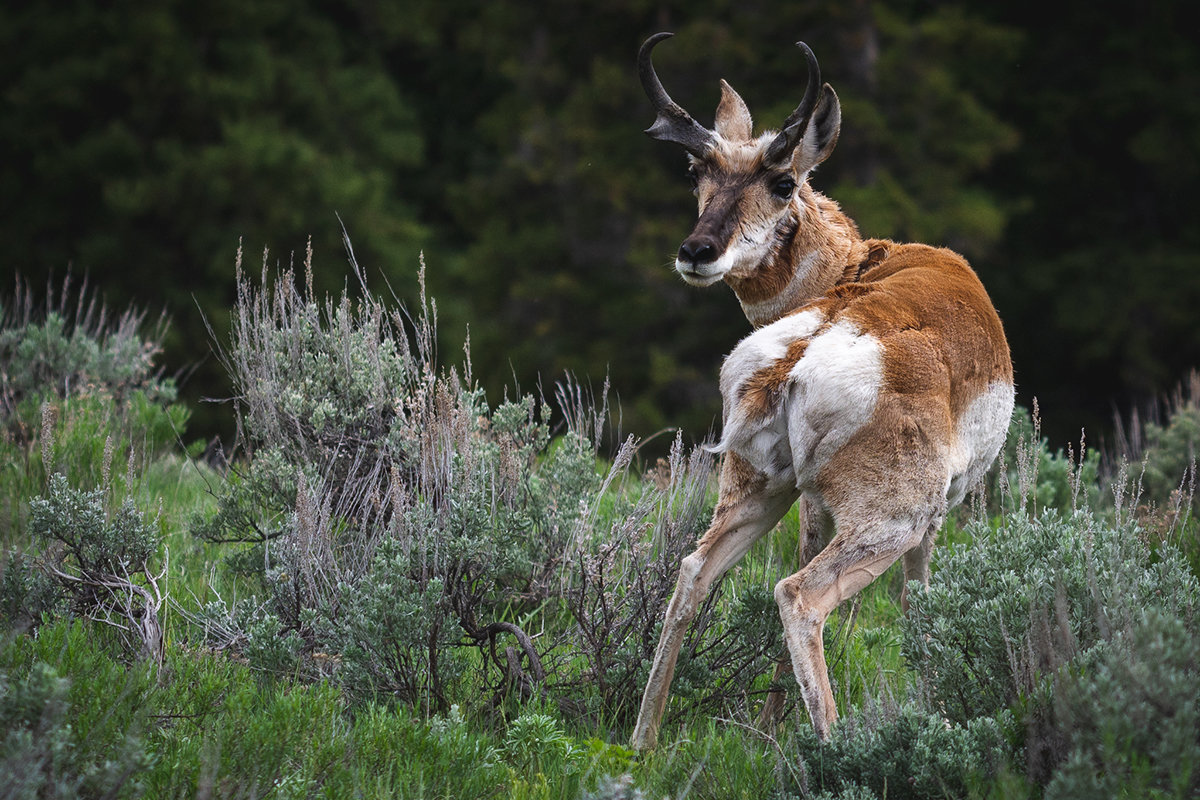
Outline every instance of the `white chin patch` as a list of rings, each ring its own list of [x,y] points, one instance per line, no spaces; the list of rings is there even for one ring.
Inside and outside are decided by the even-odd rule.
[[[754,239],[747,236],[742,236],[730,243],[720,257],[714,261],[699,265],[677,259],[675,268],[685,281],[694,286],[710,286],[731,273],[741,278],[751,274],[770,252],[765,236]]]
[[[720,281],[728,270],[719,268],[720,261],[698,266],[689,262],[677,260],[675,264],[675,269],[688,284],[700,287],[706,287]]]

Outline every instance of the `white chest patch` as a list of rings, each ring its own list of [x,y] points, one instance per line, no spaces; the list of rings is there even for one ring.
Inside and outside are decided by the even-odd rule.
[[[743,340],[727,359],[721,373],[721,388],[725,406],[723,438],[714,450],[736,452],[777,485],[788,483],[802,489],[810,483],[825,464],[872,416],[883,380],[882,349],[878,340],[858,330],[852,323],[843,320],[816,334],[824,319],[816,310],[791,315],[765,327]],[[778,370],[790,344],[803,340],[809,341],[802,357],[790,367],[777,392],[777,401],[764,415],[760,397],[743,397],[743,387],[763,369]]]
[[[824,322],[824,315],[815,310],[808,310],[789,315],[759,329],[743,339],[724,361],[720,376],[720,389],[726,401],[725,414],[727,418],[732,408],[728,404],[728,398],[740,396],[742,385],[758,371],[772,366],[786,355],[788,347],[794,342],[811,338]]]

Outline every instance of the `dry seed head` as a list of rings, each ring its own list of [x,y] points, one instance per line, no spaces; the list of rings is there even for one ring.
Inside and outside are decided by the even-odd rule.
[[[41,433],[40,431],[43,463],[43,467],[47,475],[53,470],[53,444],[54,428],[57,422],[58,414],[57,407],[48,402],[43,402],[41,410],[42,416]]]
[[[111,434],[106,437],[103,455],[102,464],[102,485],[107,488],[111,482],[111,473],[112,461],[114,453],[114,441]]]

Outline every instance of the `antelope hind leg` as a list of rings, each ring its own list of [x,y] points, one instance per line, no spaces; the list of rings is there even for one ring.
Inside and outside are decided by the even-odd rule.
[[[920,544],[927,525],[922,525],[919,530],[895,530],[892,536],[867,535],[852,529],[838,533],[826,548],[802,570],[776,584],[775,593],[794,672],[817,735],[823,742],[829,739],[831,725],[837,720],[837,711],[829,680],[822,639],[823,627],[828,616],[836,607],[870,583],[910,549]]]
[[[786,692],[781,689],[772,689],[767,696],[756,719],[755,725],[760,731],[771,732],[782,717],[786,701]],[[771,680],[772,684],[776,683],[786,676],[792,674],[792,664],[790,659],[786,658],[777,662]]]
[[[801,524],[798,551],[801,567],[810,562],[827,544],[833,529],[832,518],[827,509],[807,496],[802,496],[799,502]],[[769,692],[756,720],[756,726],[759,730],[768,731],[774,728],[782,716],[786,701],[786,692],[781,689],[774,689]],[[785,657],[776,664],[771,680],[772,685],[792,673],[792,663],[785,653]]]
[[[930,580],[929,567],[930,556],[940,527],[940,520],[935,520],[930,526],[918,545],[907,551],[903,557],[905,583],[901,595],[901,605],[903,613],[908,613],[908,582],[914,580],[920,581],[927,588]],[[786,701],[786,692],[778,689],[769,692],[756,721],[756,727],[764,731],[772,729],[781,719]],[[826,543],[826,538],[819,538],[813,548],[814,534],[819,536],[823,528],[816,529],[810,524],[808,530],[809,538],[803,548],[805,564],[811,561]],[[781,660],[776,665],[771,681],[775,683],[794,671],[791,660]]]

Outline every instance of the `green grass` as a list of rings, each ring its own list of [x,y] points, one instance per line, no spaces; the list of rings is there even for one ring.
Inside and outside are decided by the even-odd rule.
[[[403,708],[376,704],[353,705],[331,684],[308,684],[287,676],[265,676],[228,657],[196,648],[197,637],[187,618],[174,612],[166,616],[167,650],[162,671],[124,662],[104,631],[80,622],[55,621],[41,627],[36,638],[17,636],[5,646],[0,665],[9,682],[43,664],[68,683],[69,745],[81,770],[120,784],[118,796],[193,797],[200,789],[231,797],[473,797],[568,798],[597,787],[606,776],[631,772],[637,785],[655,796],[758,797],[758,786],[772,783],[778,752],[771,742],[740,721],[695,717],[665,727],[663,747],[640,760],[623,746],[627,731],[616,725],[591,726],[549,705],[542,708],[558,722],[571,757],[534,763],[517,758],[501,736],[506,726],[529,708],[511,707],[506,721],[486,717],[421,719]],[[134,495],[159,500],[141,505],[155,509],[171,559],[168,588],[183,608],[195,610],[215,589],[235,592],[238,580],[224,569],[224,554],[215,546],[192,539],[187,528],[192,511],[212,502],[207,489],[216,477],[206,467],[169,455],[152,462],[134,484]],[[835,666],[842,704],[861,696],[881,672],[896,668],[897,646],[879,633],[897,611],[886,587],[871,590]],[[732,599],[752,580],[774,582],[796,532],[785,524],[749,557],[729,588]],[[527,615],[518,621],[533,628],[546,624]],[[764,690],[770,673],[763,673],[755,687]],[[803,715],[794,709],[791,724]]]
[[[0,652],[0,666],[9,681],[42,665],[68,686],[60,725],[73,764],[50,764],[95,775],[94,788],[159,798],[204,796],[208,792],[230,797],[499,797],[514,776],[501,760],[495,740],[460,723],[442,728],[402,710],[370,705],[350,711],[338,690],[327,684],[303,684],[284,680],[264,681],[244,666],[215,655],[172,649],[159,673],[148,666],[125,667],[82,625],[61,621],[41,628],[38,638],[18,637]],[[8,766],[28,770],[30,764]],[[34,730],[44,719],[33,719]]]
[[[403,708],[373,703],[351,708],[334,686],[267,679],[219,655],[172,648],[160,672],[147,665],[126,666],[83,624],[60,621],[42,627],[37,638],[17,637],[0,650],[0,670],[8,683],[46,668],[67,688],[58,729],[66,738],[72,764],[59,760],[53,765],[91,775],[85,786],[126,796],[165,798],[207,796],[245,797],[568,798],[599,784],[603,777],[630,771],[656,797],[691,786],[691,797],[756,797],[775,767],[771,748],[753,732],[710,720],[701,720],[642,760],[624,747],[590,736],[568,734],[552,716],[553,736],[523,744],[490,731],[488,724],[454,715],[424,720]],[[28,714],[36,728],[43,718]]]

